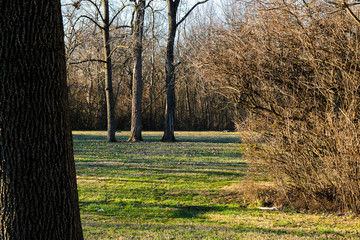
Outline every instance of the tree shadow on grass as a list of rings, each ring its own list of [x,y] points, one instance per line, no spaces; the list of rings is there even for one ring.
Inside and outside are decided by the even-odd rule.
[[[189,218],[187,219],[196,218],[203,218],[205,217],[201,216],[207,212],[220,212],[226,210],[226,207],[210,206],[175,206],[177,210],[174,212],[173,217],[174,218]]]
[[[106,135],[91,135],[73,134],[72,137],[73,135],[73,140],[76,141],[106,141],[107,137]]]
[[[216,137],[202,136],[181,136],[177,137],[177,142],[193,142],[214,143],[238,143],[240,142],[239,138],[234,136],[232,137],[226,137],[222,136],[219,134],[220,135]],[[92,135],[89,133],[88,135],[78,134],[73,134],[73,140],[76,141],[106,141],[106,135]],[[160,142],[161,139],[162,138],[156,135],[144,135],[143,138],[145,142]],[[118,143],[126,142],[129,136],[121,135],[120,136],[116,136]]]
[[[95,163],[88,162],[86,163],[78,163],[75,165],[79,168],[84,167],[84,168],[107,169],[111,169],[115,171],[117,169],[124,171],[122,170],[133,170],[144,173],[149,172],[160,174],[205,174],[209,176],[213,175],[220,176],[231,176],[238,177],[240,178],[245,176],[245,174],[241,172],[229,171],[222,171],[218,169],[215,168],[212,170],[198,168],[188,169],[174,169],[164,168],[166,169],[159,168],[145,167],[147,168],[136,166],[127,166],[123,165],[117,166],[112,165]],[[108,174],[107,172],[104,173]]]
[[[244,233],[253,233],[257,236],[286,236],[292,236],[303,237],[307,239],[312,239],[322,237],[333,239],[345,239],[359,237],[354,233],[347,233],[347,237],[341,232],[334,230],[324,232],[323,230],[315,228],[309,229],[300,229],[292,228],[288,229],[279,227],[265,227],[242,223],[235,224],[230,221],[221,223],[211,222],[206,223],[206,213],[211,212],[215,214],[220,214],[224,211],[238,212],[239,215],[243,214],[248,215],[256,214],[259,210],[249,209],[241,207],[213,206],[198,206],[194,205],[188,206],[183,206],[162,204],[156,205],[138,203],[138,204],[131,203],[131,205],[139,209],[133,210],[139,215],[132,215],[129,220],[121,218],[120,224],[117,216],[113,214],[114,224],[105,224],[101,222],[97,223],[94,220],[89,223],[83,223],[84,226],[94,227],[98,228],[106,225],[113,228],[124,229],[128,228],[140,232],[144,230],[156,233],[166,231],[182,233],[187,233],[191,232],[191,235],[195,237],[199,233],[205,232],[208,234],[216,236],[218,232],[225,232],[232,236]],[[171,213],[165,215],[158,215],[159,211],[149,212],[148,208],[161,209],[171,209]],[[186,221],[182,224],[176,223],[176,220],[172,224],[172,220],[177,218],[190,220],[188,225]],[[136,218],[145,219],[141,223],[135,224],[130,221]],[[153,222],[164,218],[168,219],[165,224]],[[147,217],[142,218],[139,214],[148,214]],[[144,212],[141,208],[147,209]],[[97,215],[103,215],[102,212]],[[151,222],[145,223],[150,220]]]
[[[128,199],[120,202],[114,203],[110,201],[80,201],[79,203],[81,207],[85,207],[93,205],[100,206],[104,207],[105,211],[98,212],[99,215],[116,216],[123,211],[128,211],[128,214],[130,214],[129,218],[144,219],[159,219],[167,218],[172,219],[176,218],[187,219],[204,219],[203,213],[212,212],[221,212],[226,210],[230,210],[234,211],[236,210],[243,211],[247,209],[241,207],[215,206],[188,205],[155,204],[151,204],[145,203],[141,201]],[[109,214],[106,209],[117,209],[116,211]],[[159,214],[159,212],[166,212],[166,214]]]
[[[178,142],[195,142],[212,143],[241,143],[239,138],[235,137],[212,137],[201,136],[197,137],[179,137],[177,138]]]
[[[345,235],[340,232],[334,231],[330,233],[326,233],[317,230],[295,229],[279,229],[244,225],[234,226],[229,226],[210,224],[205,225],[197,224],[173,224],[169,223],[165,224],[161,223],[150,223],[138,224],[129,222],[121,223],[120,221],[115,224],[93,223],[83,223],[84,228],[86,229],[90,227],[97,230],[93,233],[101,235],[98,230],[102,227],[102,228],[106,227],[106,229],[115,228],[115,232],[120,229],[123,233],[125,229],[129,229],[132,232],[136,231],[136,235],[128,236],[132,240],[134,236],[137,239],[147,239],[149,232],[153,232],[152,236],[160,235],[158,239],[167,239],[160,237],[165,233],[171,234],[176,237],[168,239],[180,239],[179,237],[185,235],[192,238],[185,238],[188,239],[205,239],[202,237],[206,236],[206,239],[221,239],[217,236],[221,235],[227,238],[222,239],[247,239],[243,237],[247,237],[251,234],[252,239],[288,239],[286,238],[295,239],[358,239],[358,235],[354,233],[349,233]]]

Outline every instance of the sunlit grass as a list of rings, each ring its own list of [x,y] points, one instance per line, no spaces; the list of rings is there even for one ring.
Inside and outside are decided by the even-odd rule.
[[[117,133],[118,143],[105,143],[105,132],[73,132],[74,136],[75,159],[77,167],[80,204],[85,237],[87,239],[342,239],[358,239],[360,230],[360,222],[357,217],[322,214],[302,214],[293,212],[263,211],[244,205],[239,196],[234,196],[234,186],[240,186],[248,172],[248,164],[241,154],[241,145],[238,141],[237,133],[213,132],[176,132],[176,138],[180,141],[175,143],[160,143],[162,132],[143,132],[145,142],[131,143],[125,142],[130,132]]]

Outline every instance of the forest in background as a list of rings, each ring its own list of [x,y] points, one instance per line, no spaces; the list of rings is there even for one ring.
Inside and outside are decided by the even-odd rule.
[[[356,8],[358,1],[289,0],[259,0],[255,1],[226,1],[221,8],[206,1],[184,21],[178,26],[174,56],[176,105],[174,123],[176,130],[212,130],[235,129],[242,133],[241,137],[247,158],[252,160],[252,165],[271,173],[276,185],[273,204],[312,210],[323,210],[360,213],[360,137],[359,133],[360,101],[360,31]],[[106,125],[104,62],[95,61],[102,55],[101,35],[98,29],[99,11],[89,8],[83,12],[80,3],[93,1],[75,1],[64,9],[68,65],[71,116],[74,129],[104,129]],[[163,130],[168,89],[167,74],[168,68],[164,67],[165,58],[166,32],[166,8],[158,1],[150,1],[147,9],[143,42],[143,83],[142,121],[143,129]],[[116,18],[111,34],[112,61],[116,119],[116,129],[129,129],[131,113],[134,39],[131,34],[132,14],[118,14],[114,11]],[[180,5],[180,12],[187,16],[188,6]]]
[[[106,129],[105,69],[103,61],[97,61],[103,57],[103,38],[101,30],[98,25],[101,25],[101,18],[94,5],[86,1],[68,2],[63,0],[63,13],[65,25],[67,56],[69,94],[72,126],[74,130],[102,130]],[[195,45],[199,34],[211,18],[218,19],[221,12],[220,6],[212,4],[210,1],[197,9],[178,27],[175,52],[176,78],[175,130],[234,130],[234,106],[227,98],[211,87],[211,83],[206,78],[199,75],[192,62],[192,56],[197,55]],[[164,130],[166,96],[165,79],[165,50],[167,29],[166,4],[159,1],[150,1],[145,11],[145,19],[143,41],[143,69],[142,73],[143,81],[142,126],[144,130]],[[110,32],[110,47],[115,50],[111,54],[112,65],[113,87],[115,99],[115,123],[117,130],[129,130],[131,123],[132,91],[133,85],[132,81],[134,60],[133,11],[134,4],[129,1],[109,1],[110,7],[110,16],[114,17],[117,12],[123,8],[113,21]],[[179,12],[184,13],[191,7],[190,3],[181,3]],[[102,6],[100,1],[93,1],[99,8]]]

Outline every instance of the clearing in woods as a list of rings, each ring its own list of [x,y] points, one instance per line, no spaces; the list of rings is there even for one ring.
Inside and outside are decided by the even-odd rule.
[[[319,214],[306,214],[293,211],[273,211],[259,210],[257,206],[245,204],[237,190],[242,184],[249,170],[247,161],[242,155],[237,133],[227,132],[176,132],[176,137],[179,142],[173,143],[159,142],[163,132],[143,132],[144,142],[128,142],[106,143],[106,133],[94,131],[73,131],[73,137],[78,179],[79,198],[85,239],[360,239],[360,218],[351,215]],[[119,141],[128,140],[129,132],[121,132],[116,134]],[[266,178],[258,182],[266,184]]]

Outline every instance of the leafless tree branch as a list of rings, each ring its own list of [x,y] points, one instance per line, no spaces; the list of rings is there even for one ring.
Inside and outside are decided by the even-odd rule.
[[[84,60],[76,62],[70,62],[69,64],[73,65],[78,64],[84,63],[87,62],[97,62],[106,63],[106,61],[98,59],[87,59],[85,60]]]
[[[197,2],[179,21],[177,24],[178,27],[189,15],[197,6],[205,3],[209,1],[210,0],[205,0],[203,1]]]

